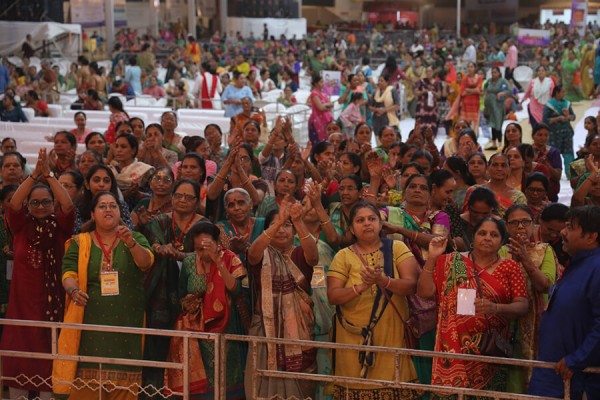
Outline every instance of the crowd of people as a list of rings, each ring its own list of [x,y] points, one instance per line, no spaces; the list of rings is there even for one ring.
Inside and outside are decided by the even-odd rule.
[[[28,166],[14,139],[5,136],[0,143],[0,203],[5,223],[0,225],[0,310],[5,318],[218,333],[438,351],[434,359],[343,348],[330,352],[308,345],[258,345],[256,368],[561,397],[568,378],[573,399],[600,398],[600,376],[583,370],[600,365],[600,133],[597,116],[585,117],[586,145],[574,153],[572,94],[584,86],[551,68],[570,64],[574,54],[600,54],[592,35],[580,39],[566,32],[554,34],[553,45],[536,52],[534,80],[523,89],[513,76],[519,52],[512,37],[499,46],[491,66],[470,38],[463,47],[416,46],[399,57],[390,55],[376,82],[366,53],[356,66],[343,57],[343,48],[331,56],[315,42],[278,40],[259,64],[248,54],[219,55],[224,40],[217,33],[213,44],[202,48],[192,36],[165,59],[167,77],[161,83],[151,40],[142,44],[138,54],[127,59],[116,45],[110,72],[81,56],[63,81],[80,93],[72,130],[55,132],[52,151],[40,150],[35,166]],[[151,390],[138,393],[137,384],[160,392],[181,391],[185,381],[181,371],[87,362],[2,357],[2,376],[53,377],[52,382],[6,380],[11,399],[37,392],[42,399],[56,394],[89,400],[99,388],[111,398],[133,399],[151,397]],[[57,341],[60,354],[190,363],[190,394],[199,398],[213,398],[215,390],[215,345],[210,341],[193,340],[185,361],[182,338],[63,329]],[[254,389],[260,398],[367,399],[417,399],[427,395],[420,391],[364,384],[332,383],[256,376],[245,342],[230,342],[225,350],[227,399],[251,398]],[[164,112],[157,124],[128,116],[119,97],[108,97],[110,82],[123,86],[127,97],[149,90],[158,97],[165,81],[174,107],[221,108],[232,123],[226,141],[219,125],[207,124],[203,136],[190,136],[178,130],[177,112]],[[18,95],[43,116],[43,94],[54,93],[59,76],[48,61],[39,73],[30,67],[21,72],[9,65],[3,95],[2,120],[23,120]],[[252,105],[267,91],[284,89],[281,102],[293,104],[302,67],[312,76],[307,143],[296,143],[291,118],[278,115],[270,126],[265,113]],[[52,343],[47,329],[4,325],[0,345],[2,350],[50,352]],[[555,370],[512,366],[445,357],[443,353],[506,357],[555,363]],[[341,69],[344,84],[337,102],[343,108],[338,119],[320,71]],[[103,109],[105,100],[111,113],[105,133],[86,129],[86,110]],[[520,122],[503,125],[527,99],[533,143],[526,143]],[[416,125],[405,137],[399,132],[401,91]],[[573,192],[571,207],[557,202],[563,173],[569,177]],[[479,145],[479,132],[488,127],[492,136],[485,150]],[[439,150],[433,138],[444,131],[448,138]],[[185,75],[196,79],[193,90],[186,86]],[[84,143],[86,151],[76,155],[77,143]],[[97,388],[99,380],[119,386]],[[84,385],[69,385],[76,378]]]

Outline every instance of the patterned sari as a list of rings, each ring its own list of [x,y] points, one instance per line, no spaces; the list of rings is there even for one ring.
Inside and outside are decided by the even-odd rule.
[[[508,208],[514,204],[527,204],[527,199],[523,192],[514,189],[510,198],[505,197],[497,192],[493,192],[498,203],[498,207],[496,215],[503,219],[504,214]],[[476,185],[468,188],[465,197],[463,205],[463,212],[468,211],[468,200],[470,195],[475,188],[479,186],[487,187],[484,185]]]
[[[521,264],[522,273],[526,280],[527,293],[530,300],[528,314],[516,321],[515,350],[514,357],[529,360],[535,360],[537,356],[540,318],[547,305],[548,297],[547,293],[539,293],[533,287],[530,278]],[[557,275],[557,269],[558,263],[552,247],[548,244],[539,242],[528,247],[528,253],[534,266],[542,271],[542,273],[549,279],[551,287],[553,285]],[[509,371],[508,387],[508,391],[515,393],[527,393],[527,388],[532,371],[532,368],[511,367]],[[511,255],[506,245],[499,250],[499,256],[511,259]]]
[[[175,330],[202,332],[242,334],[243,330],[236,306],[232,306],[232,298],[240,293],[241,281],[246,274],[246,270],[237,256],[228,249],[221,253],[221,262],[237,281],[236,287],[230,293],[226,288],[225,283],[214,262],[208,275],[198,273],[196,254],[186,257],[183,263],[179,285],[179,292],[183,311],[175,324]],[[210,341],[190,339],[190,394],[195,398],[214,399],[215,355],[214,344]],[[243,365],[239,358],[245,354],[245,344],[241,342],[229,342],[226,352],[227,374],[227,399],[244,399],[243,380]],[[182,370],[165,369],[165,385],[172,390],[183,391],[183,374]],[[173,336],[171,340],[167,360],[171,362],[183,362],[183,338]]]
[[[486,318],[480,314],[473,316],[457,315],[458,288],[473,289],[477,291],[477,297],[483,297],[495,303],[504,304],[510,303],[516,298],[527,298],[527,293],[524,278],[517,263],[512,260],[503,259],[491,274],[474,263],[468,256],[454,252],[438,258],[433,276],[438,296],[439,305],[435,351],[463,354],[480,354],[480,346],[483,335],[490,327],[509,339],[509,322],[506,318],[494,315]],[[505,383],[499,379],[503,374],[497,374],[497,367],[492,364],[481,362],[450,359],[435,357],[433,361],[432,384],[446,386],[495,390],[504,390]],[[475,274],[479,275],[482,293],[478,292]]]
[[[291,254],[284,254],[270,246],[264,252],[261,264],[250,267],[257,286],[257,303],[248,335],[261,337],[306,340],[314,340],[314,326],[315,322],[312,299],[309,294],[312,275],[312,268],[306,264],[302,247],[294,247]],[[272,343],[258,346],[257,368],[293,372],[315,373],[317,369],[316,364],[316,349],[312,347],[304,347],[296,345],[287,345],[279,346]],[[253,375],[250,358],[246,369],[245,382],[247,398],[252,398],[252,387],[257,386],[258,399],[270,399],[274,396],[303,399],[307,397],[314,397],[315,384],[309,381],[274,378],[258,378]]]

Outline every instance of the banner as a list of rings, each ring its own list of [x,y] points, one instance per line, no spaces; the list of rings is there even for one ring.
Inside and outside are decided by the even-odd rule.
[[[519,45],[534,46],[546,46],[550,44],[550,31],[546,30],[530,29],[519,28],[518,34],[517,36]]]
[[[126,2],[127,0],[114,0],[114,23],[115,27],[122,27],[127,26]]]
[[[104,26],[105,21],[104,4],[104,0],[70,0],[71,14],[71,22],[80,24],[83,28]]]
[[[587,0],[572,0],[571,11],[571,19],[570,26],[572,30],[576,30],[579,34],[583,36],[585,34],[587,14],[588,12],[588,4]]]

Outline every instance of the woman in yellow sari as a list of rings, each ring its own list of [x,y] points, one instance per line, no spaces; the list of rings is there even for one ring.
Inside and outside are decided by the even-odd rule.
[[[548,293],[556,278],[557,272],[557,263],[553,248],[547,243],[530,241],[533,236],[533,214],[527,205],[515,204],[507,209],[504,216],[509,236],[509,243],[503,246],[498,253],[502,257],[517,260],[525,279],[527,292],[529,300],[529,310],[527,314],[517,320],[514,329],[514,357],[530,360],[536,360],[539,332],[539,326],[541,315],[545,309],[548,301]],[[532,372],[531,368],[510,367],[507,390],[516,393],[527,393],[527,387]]]
[[[594,75],[595,57],[595,51],[596,49],[593,43],[586,43],[582,48],[581,52],[581,56],[580,71],[582,79],[582,88],[583,96],[587,99],[595,97]]]
[[[327,287],[329,302],[337,306],[335,324],[332,331],[333,341],[337,343],[358,344],[402,348],[407,346],[404,339],[405,322],[408,317],[408,305],[406,296],[413,293],[416,285],[418,270],[416,259],[403,242],[379,238],[382,224],[378,209],[370,203],[360,202],[353,207],[350,216],[350,230],[356,238],[356,243],[338,252],[330,266],[327,276]],[[394,381],[394,354],[372,353],[367,351],[337,350],[333,356],[335,375],[341,376]],[[334,385],[334,398],[355,399],[395,400],[416,398],[416,394],[410,390],[352,384]],[[418,378],[410,356],[400,356],[400,381],[411,382]]]

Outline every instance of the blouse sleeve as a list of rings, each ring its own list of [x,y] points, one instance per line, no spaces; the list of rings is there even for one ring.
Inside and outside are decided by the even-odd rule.
[[[6,217],[9,227],[13,234],[20,232],[27,224],[22,222],[25,221],[26,215],[25,207],[23,207],[18,211],[9,206],[7,209]]]
[[[434,223],[432,227],[432,234],[437,235],[447,236],[450,231],[450,221],[449,217],[447,213],[443,211],[436,214],[434,219]]]
[[[557,271],[557,267],[556,259],[553,248],[549,244],[546,248],[545,254],[542,262],[540,270],[549,280],[552,287],[556,279]],[[542,294],[546,302],[548,299],[548,294]]]
[[[178,283],[178,296],[180,299],[184,297],[188,294],[188,288],[187,290],[188,285],[189,273],[189,265],[193,265],[195,262],[195,253],[186,257],[183,261]]]
[[[350,265],[348,265],[347,260],[346,261],[348,249],[343,249],[336,254],[333,260],[330,265],[327,273],[327,277],[332,277],[340,280],[345,283],[349,279],[350,269]]]
[[[70,244],[63,256],[62,263],[62,267],[63,281],[67,276],[71,276],[78,274],[78,264],[79,246],[77,240],[73,239]]]
[[[393,246],[394,264],[397,265],[402,262],[410,258],[414,257],[413,253],[407,247],[404,242],[396,240],[393,241]]]

